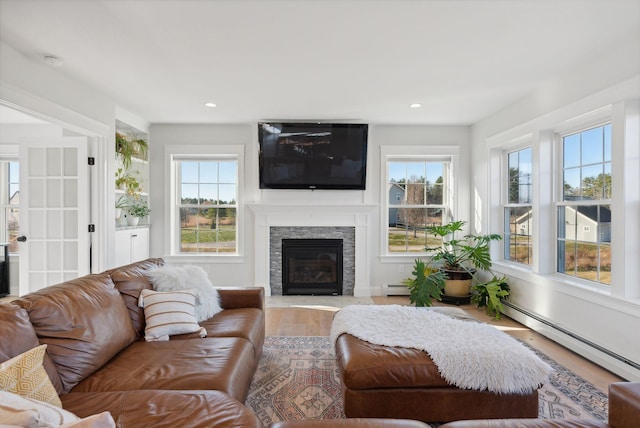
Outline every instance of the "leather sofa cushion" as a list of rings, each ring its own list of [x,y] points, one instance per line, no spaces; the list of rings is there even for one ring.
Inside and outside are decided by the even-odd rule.
[[[253,373],[257,363],[254,359],[254,352],[251,343],[241,338],[208,338],[157,342],[135,342],[98,371],[75,387],[72,392],[118,391],[145,389],[184,390],[220,390],[243,402],[246,397]]]
[[[595,420],[578,419],[574,420],[568,419],[521,419],[516,418],[512,419],[498,419],[476,420],[467,420],[450,422],[441,426],[441,428],[532,428],[605,428],[610,426],[606,422]]]
[[[0,303],[0,363],[6,361],[40,345],[35,331],[29,319],[28,314],[25,310],[18,306],[10,303]],[[57,370],[47,353],[45,353],[43,365],[48,375],[58,394],[63,393],[63,387]]]
[[[153,258],[107,271],[106,273],[110,275],[116,287],[120,292],[127,308],[135,330],[138,337],[144,337],[145,322],[144,309],[138,306],[138,300],[140,293],[143,289],[152,289],[152,285],[145,275],[146,271],[164,265],[163,259],[157,258]]]
[[[357,428],[429,428],[429,425],[416,420],[402,419],[372,418],[349,418],[347,419],[333,419],[329,420],[313,419],[294,421],[283,421],[273,423],[269,428],[334,428],[346,428],[350,427]]]
[[[134,428],[145,426],[160,428],[188,427],[193,428],[227,427],[231,428],[244,427],[261,427],[259,420],[249,409],[236,400],[219,391],[178,391],[156,390],[139,390],[133,391],[73,393],[65,394],[61,397],[64,408],[81,417],[106,411],[110,412],[119,428]]]
[[[136,336],[125,305],[109,276],[104,274],[86,276],[40,290],[25,296],[13,302],[26,310],[40,342],[48,345],[47,351],[58,371],[64,392],[68,392],[78,383],[101,367],[115,355],[134,341]]]
[[[390,388],[446,387],[451,386],[440,375],[437,367],[426,352],[420,350],[379,345],[370,343],[348,334],[343,334],[336,340],[336,357],[341,370],[343,383],[347,388],[355,390]]]
[[[240,308],[238,309],[226,309],[216,315],[210,319],[200,323],[207,331],[207,337],[238,337],[246,339],[253,345],[256,360],[261,354],[265,337],[265,331],[264,310],[253,308]]]
[[[637,427],[640,420],[640,382],[616,382],[609,385],[609,424],[613,427],[617,428],[630,427]]]

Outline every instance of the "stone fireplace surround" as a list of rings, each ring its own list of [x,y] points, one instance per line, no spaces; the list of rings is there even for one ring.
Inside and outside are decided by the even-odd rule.
[[[373,217],[377,207],[373,205],[301,205],[279,204],[249,204],[248,207],[254,216],[255,236],[255,260],[256,266],[255,285],[265,287],[265,295],[282,295],[281,246],[281,238],[336,238],[343,239],[344,256],[343,289],[343,296],[371,296],[370,271],[369,257],[371,256],[371,234]]]
[[[343,243],[343,256],[342,295],[349,296],[353,296],[353,292],[355,280],[355,227],[281,227],[275,226],[270,228],[270,281],[271,295],[283,295],[282,268],[282,239],[342,239]]]

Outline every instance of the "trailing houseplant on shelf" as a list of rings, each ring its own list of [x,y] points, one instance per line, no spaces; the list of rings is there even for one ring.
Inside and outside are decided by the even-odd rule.
[[[491,266],[491,258],[489,248],[490,242],[500,240],[501,236],[497,234],[479,235],[467,234],[461,239],[456,239],[456,233],[462,231],[466,221],[455,221],[444,225],[428,227],[426,231],[442,241],[442,245],[435,247],[426,247],[425,251],[432,253],[432,262],[442,262],[441,270],[448,277],[445,283],[444,296],[470,297],[471,283],[477,270],[489,270]]]
[[[127,222],[129,226],[135,226],[139,224],[140,219],[145,217],[149,215],[151,211],[148,204],[146,200],[141,198],[135,199],[135,198],[130,200],[129,204],[126,205],[123,209],[127,216]]]
[[[134,157],[141,159],[146,160],[148,152],[148,142],[144,139],[133,136],[127,136],[118,132],[116,134],[116,153],[120,159],[125,170],[129,169],[131,165],[132,159]]]
[[[416,259],[413,272],[412,270],[413,277],[407,278],[402,282],[410,291],[410,301],[418,307],[432,306],[432,299],[440,300],[444,289],[445,283],[446,275],[438,269],[427,265],[422,260]]]
[[[137,177],[138,171],[131,173],[126,171],[121,168],[118,168],[115,174],[115,184],[117,189],[126,191],[129,196],[133,196],[137,198],[139,194],[142,190],[142,186]]]

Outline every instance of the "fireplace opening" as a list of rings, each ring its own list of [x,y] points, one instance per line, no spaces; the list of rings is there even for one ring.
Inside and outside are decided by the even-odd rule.
[[[342,295],[343,269],[343,239],[282,239],[283,295]]]

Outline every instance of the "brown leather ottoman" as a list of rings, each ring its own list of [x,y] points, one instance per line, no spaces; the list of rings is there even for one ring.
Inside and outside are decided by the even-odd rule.
[[[345,428],[349,427],[360,428],[428,428],[429,426],[418,421],[402,419],[385,419],[362,418],[358,419],[336,419],[314,420],[290,421],[273,423],[269,428],[305,428],[338,427]]]
[[[341,375],[345,415],[349,418],[398,418],[412,419],[428,422],[444,422],[467,419],[520,418],[538,417],[538,391],[526,395],[514,394],[498,394],[486,391],[464,390],[449,384],[441,377],[437,368],[427,353],[419,350],[375,345],[348,334],[342,334],[336,341],[336,356]],[[430,308],[461,319],[475,320],[460,308]]]

